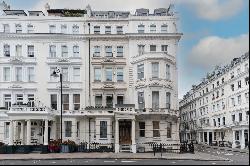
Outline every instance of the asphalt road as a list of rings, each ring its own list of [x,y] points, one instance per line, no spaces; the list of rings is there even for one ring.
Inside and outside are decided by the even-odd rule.
[[[249,154],[245,153],[236,152],[217,149],[210,148],[206,148],[199,146],[195,145],[195,154],[198,156],[199,152],[208,153],[215,156],[219,156],[230,160],[228,161],[207,161],[185,160],[174,160],[154,159],[120,159],[70,159],[48,160],[0,160],[0,165],[249,165]]]
[[[64,160],[10,160],[0,161],[0,165],[234,165],[236,164],[230,161],[203,161],[183,160],[156,160],[158,159],[152,160],[132,160],[126,159],[122,160],[118,159],[68,159]]]
[[[219,149],[213,149],[213,147],[207,148],[205,148],[200,146],[196,146],[195,149],[196,153],[201,152],[210,154],[215,156],[219,156],[230,160],[230,164],[241,165],[249,165],[249,154],[245,153],[235,152],[233,151],[221,150],[220,149],[219,147],[214,147]]]

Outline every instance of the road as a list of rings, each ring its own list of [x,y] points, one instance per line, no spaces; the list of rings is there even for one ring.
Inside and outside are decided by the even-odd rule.
[[[206,148],[199,146],[195,145],[195,154],[199,156],[199,152],[208,153],[215,156],[219,156],[226,159],[230,159],[227,161],[207,161],[185,160],[174,160],[154,159],[68,159],[46,160],[0,160],[0,165],[249,165],[249,154],[245,153],[236,152],[210,148]]]
[[[230,161],[203,161],[183,160],[159,160],[155,159],[151,160],[147,159],[140,160],[136,159],[135,160],[123,159],[122,160],[118,159],[67,159],[65,160],[10,160],[0,161],[0,165],[235,165],[235,163]]]

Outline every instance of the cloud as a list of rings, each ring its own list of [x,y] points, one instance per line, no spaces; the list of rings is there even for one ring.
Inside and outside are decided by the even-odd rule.
[[[214,21],[228,18],[235,15],[239,12],[240,12],[244,5],[244,1],[248,3],[247,0],[190,0],[186,1],[184,0],[180,0],[184,3],[188,5],[190,9],[194,9],[197,16],[203,19]]]
[[[94,10],[125,10],[133,12],[138,8],[147,8],[151,10],[161,7],[166,8],[168,7],[170,3],[174,3],[175,5],[179,5],[188,6],[189,9],[195,12],[196,15],[201,18],[212,21],[228,18],[235,15],[240,12],[243,6],[244,2],[247,2],[247,0],[125,0],[127,1],[121,0],[65,0],[40,0],[34,7],[35,10],[44,10],[44,5],[48,2],[52,8],[85,8],[89,3]]]
[[[227,38],[223,38],[216,36],[211,36],[201,39],[198,44],[193,47],[190,54],[188,58],[189,63],[192,65],[196,65],[196,67],[201,67],[205,69],[210,69],[216,65],[224,65],[230,62],[233,58],[238,57],[250,50],[249,49],[249,34],[244,34],[237,37]]]

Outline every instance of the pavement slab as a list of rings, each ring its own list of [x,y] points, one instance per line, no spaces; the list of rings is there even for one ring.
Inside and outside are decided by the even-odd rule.
[[[199,152],[194,153],[196,154],[187,153],[183,154],[169,153],[157,153],[156,152],[155,157],[153,153],[104,153],[106,152],[101,153],[97,153],[93,152],[94,153],[58,153],[40,154],[36,153],[24,154],[1,154],[0,156],[0,160],[44,160],[65,159],[155,159],[176,160],[190,160],[211,161],[227,161],[228,159],[221,157],[205,153]]]

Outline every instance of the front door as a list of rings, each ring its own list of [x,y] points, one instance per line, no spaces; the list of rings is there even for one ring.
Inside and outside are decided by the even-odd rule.
[[[123,120],[125,121],[119,121],[119,144],[132,144],[131,139],[131,121],[127,121]]]

